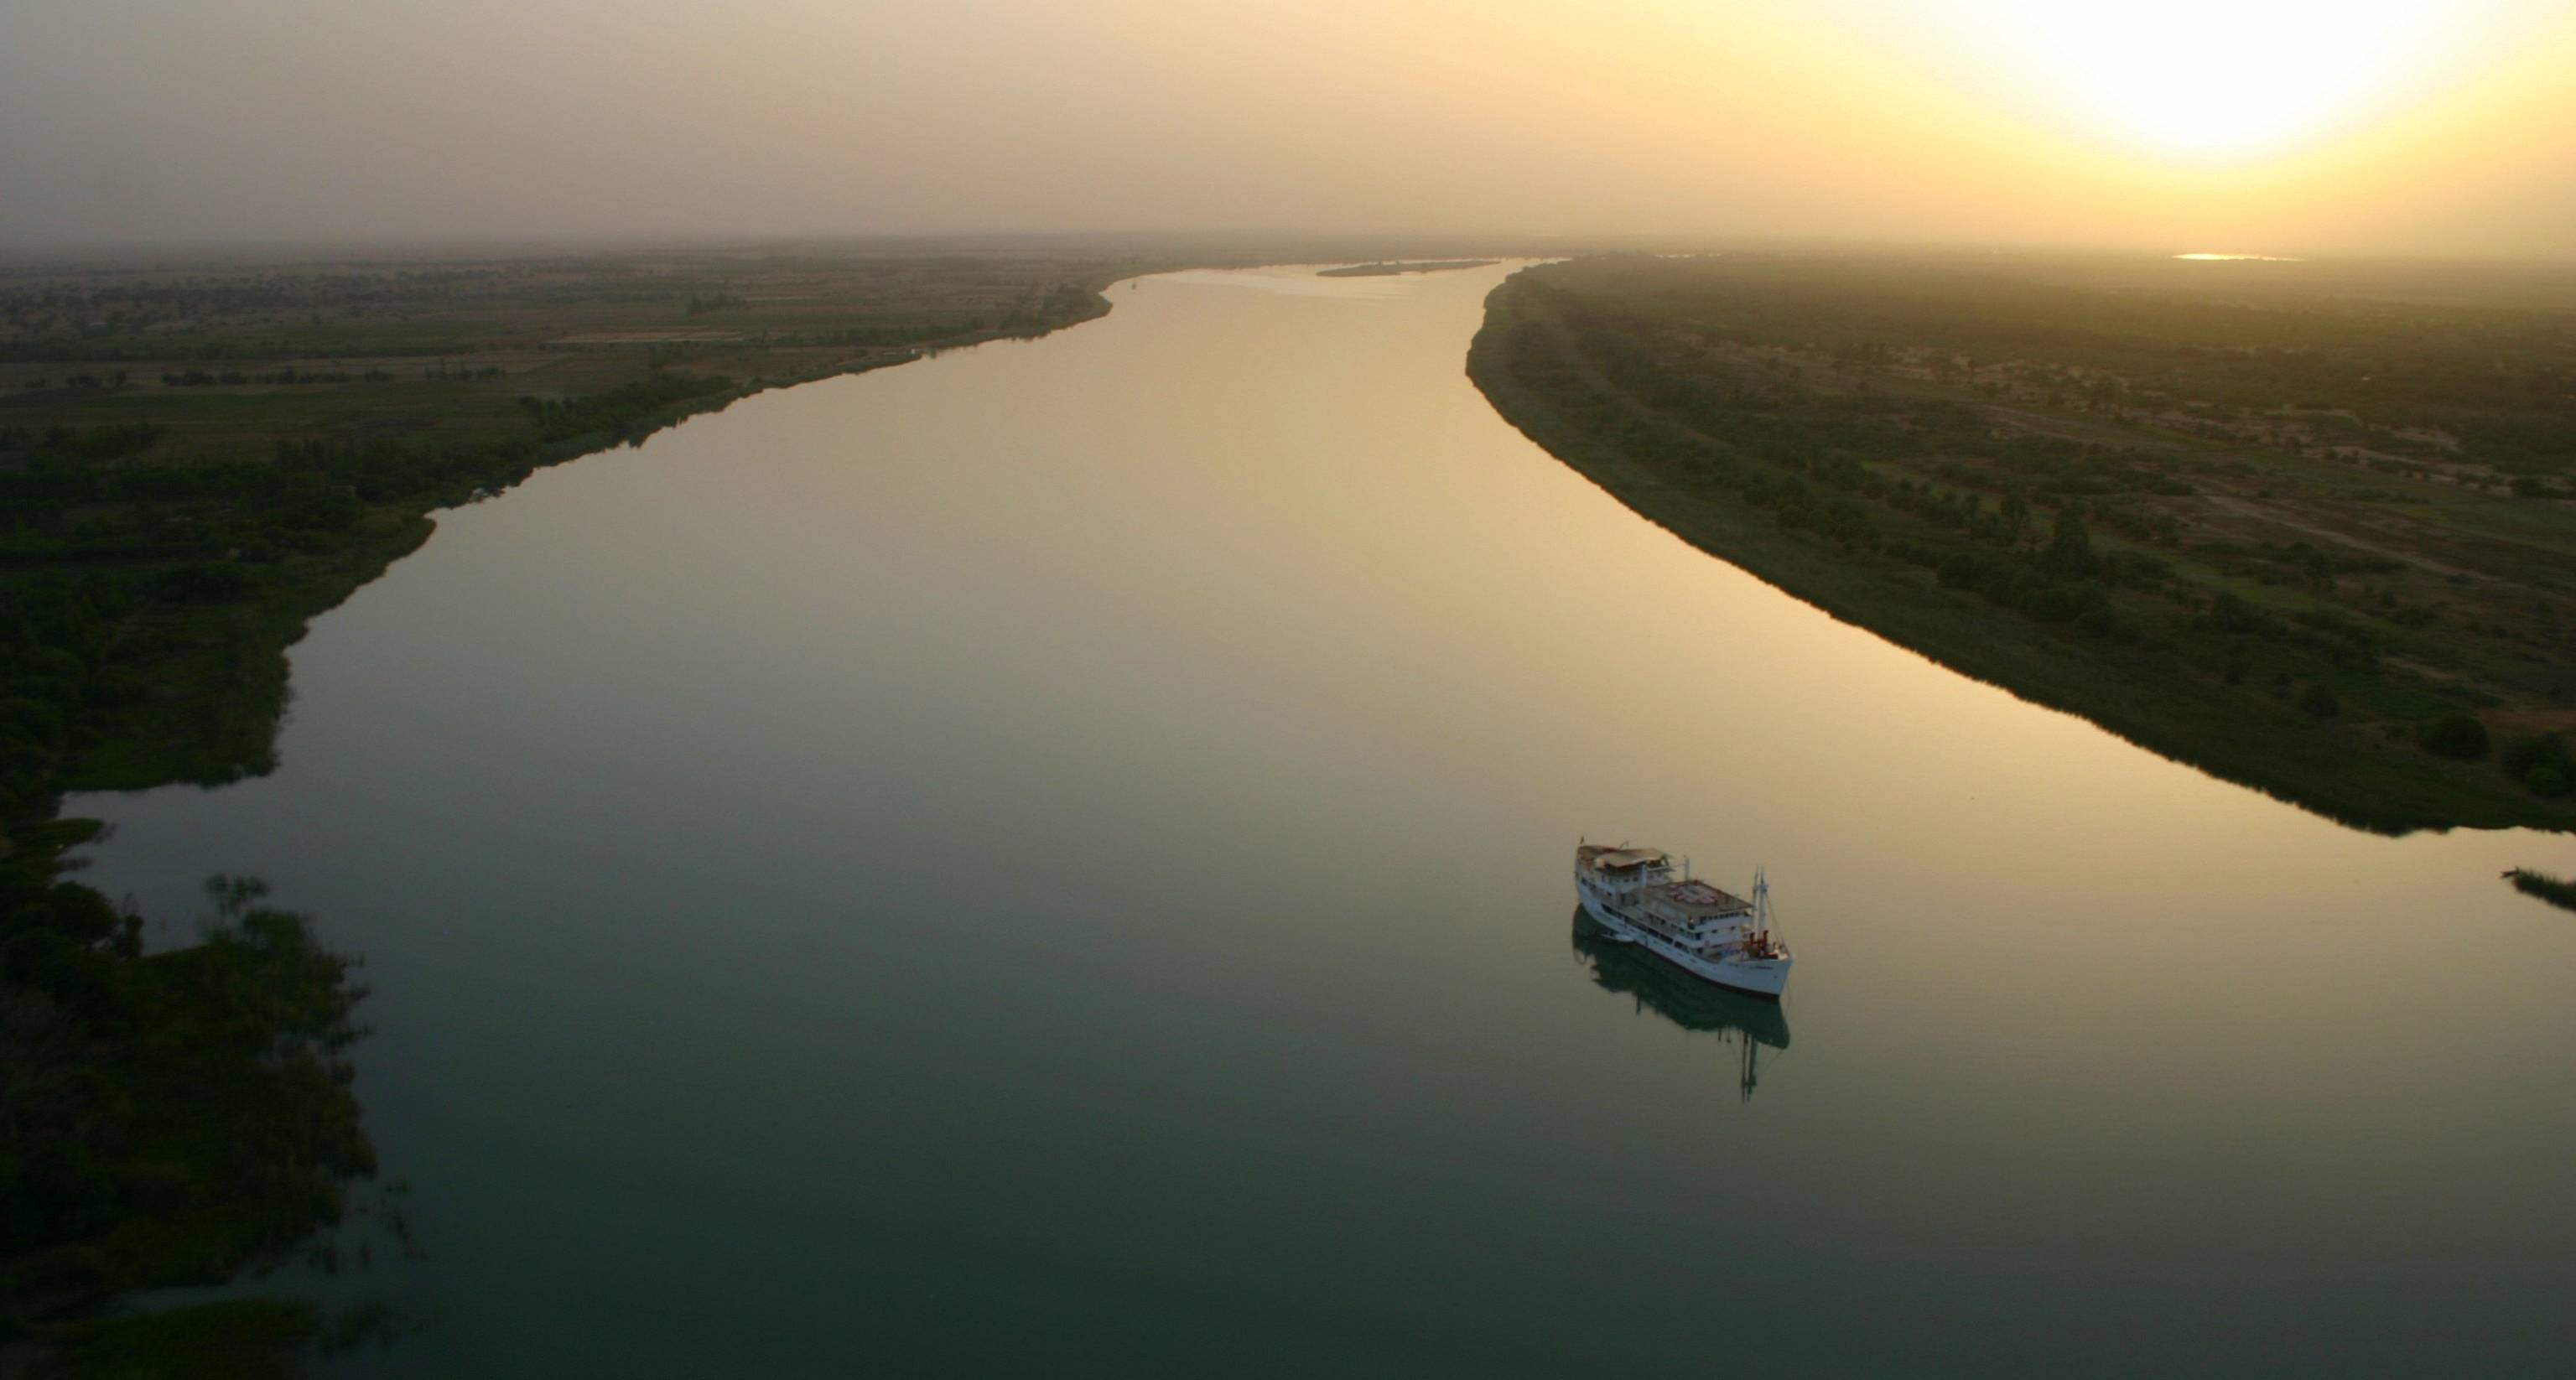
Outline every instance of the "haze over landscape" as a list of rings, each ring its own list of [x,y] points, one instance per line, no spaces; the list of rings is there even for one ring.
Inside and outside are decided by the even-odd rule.
[[[1430,0],[1209,5],[1153,0],[845,4],[799,0],[352,5],[286,0],[220,6],[151,0],[73,5],[0,3],[0,243],[17,246],[561,236],[716,236],[1240,230],[1746,239],[1750,237],[2562,257],[2576,211],[2576,10],[2544,0],[2360,0],[2356,3],[1814,0],[1800,5],[1623,0],[1577,6]]]
[[[761,1375],[1436,1376],[2560,1375],[2576,1355],[2576,1096],[2576,9],[2561,0],[2051,0],[450,1],[0,0],[0,1380],[373,1380]]]

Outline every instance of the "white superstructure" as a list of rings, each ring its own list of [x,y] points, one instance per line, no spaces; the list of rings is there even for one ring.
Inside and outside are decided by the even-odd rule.
[[[1637,945],[1693,975],[1733,990],[1776,999],[1785,987],[1793,957],[1770,931],[1767,882],[1757,873],[1750,901],[1688,876],[1676,880],[1670,856],[1658,849],[1578,844],[1574,878],[1583,907],[1611,937]]]

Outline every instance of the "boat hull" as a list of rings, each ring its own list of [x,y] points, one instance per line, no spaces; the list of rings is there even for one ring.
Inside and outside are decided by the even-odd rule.
[[[1792,961],[1786,958],[1749,962],[1709,960],[1684,950],[1629,919],[1617,907],[1578,883],[1577,892],[1585,911],[1610,937],[1635,945],[1688,974],[1719,987],[1774,1001],[1779,1000],[1785,989]]]

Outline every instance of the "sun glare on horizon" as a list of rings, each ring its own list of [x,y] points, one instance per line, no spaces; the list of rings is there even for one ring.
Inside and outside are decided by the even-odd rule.
[[[2477,6],[2446,6],[2414,0],[2004,0],[1997,44],[2036,84],[2116,137],[2170,157],[2225,159],[2273,152],[2378,113],[2420,80]]]

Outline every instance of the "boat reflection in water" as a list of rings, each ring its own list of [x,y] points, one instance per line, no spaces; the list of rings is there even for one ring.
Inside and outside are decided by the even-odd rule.
[[[1781,1004],[1739,994],[1676,971],[1656,958],[1611,937],[1579,905],[1573,910],[1572,947],[1599,987],[1631,996],[1640,1010],[1650,1010],[1689,1031],[1716,1032],[1722,1040],[1740,1045],[1739,1084],[1742,1098],[1749,1101],[1757,1082],[1759,1049],[1786,1050],[1791,1036]]]

